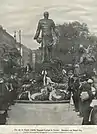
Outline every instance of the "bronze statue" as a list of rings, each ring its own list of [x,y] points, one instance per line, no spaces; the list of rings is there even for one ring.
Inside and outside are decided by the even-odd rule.
[[[50,61],[52,58],[52,46],[54,42],[52,41],[54,41],[53,38],[53,34],[51,33],[56,33],[55,30],[55,24],[53,20],[51,19],[49,19],[49,13],[48,12],[44,12],[44,18],[39,20],[38,26],[36,32],[35,36],[34,37],[35,40],[39,43],[41,43],[42,51],[42,60],[45,61]],[[40,35],[41,33],[41,37],[39,37]]]

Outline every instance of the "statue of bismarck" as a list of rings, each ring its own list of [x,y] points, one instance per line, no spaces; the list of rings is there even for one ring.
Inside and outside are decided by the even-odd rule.
[[[55,28],[55,24],[53,20],[51,19],[49,19],[49,13],[48,12],[44,12],[44,18],[39,20],[35,36],[34,35],[34,40],[35,40],[39,43],[41,43],[42,49],[42,61],[50,61],[52,58],[52,46],[54,43],[53,37],[53,33],[55,33],[56,35]],[[41,34],[41,38],[40,36]]]

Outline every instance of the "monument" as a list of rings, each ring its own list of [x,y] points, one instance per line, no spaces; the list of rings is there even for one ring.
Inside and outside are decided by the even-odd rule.
[[[34,35],[34,40],[35,40],[39,43],[41,43],[42,55],[42,62],[48,61],[52,61],[52,47],[54,43],[53,34],[54,32],[56,35],[55,28],[55,24],[53,20],[51,19],[49,19],[49,13],[48,12],[44,12],[44,18],[39,20],[35,36]]]

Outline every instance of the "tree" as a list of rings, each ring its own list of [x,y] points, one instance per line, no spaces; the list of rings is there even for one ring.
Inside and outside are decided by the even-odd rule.
[[[55,52],[56,52],[56,56],[60,58],[64,63],[72,63],[73,59],[78,56],[78,51],[80,43],[81,44],[86,48],[89,46],[87,45],[92,45],[90,46],[97,44],[97,38],[96,36],[91,34],[87,25],[88,24],[77,22],[79,21],[75,21],[70,23],[65,23],[62,25],[57,25],[56,28],[58,31],[60,36],[59,37],[59,43],[57,45]]]

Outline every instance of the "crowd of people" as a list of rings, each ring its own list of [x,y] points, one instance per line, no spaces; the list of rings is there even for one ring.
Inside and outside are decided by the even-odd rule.
[[[4,111],[4,115],[5,113],[7,116],[7,112],[11,105],[14,105],[15,101],[15,100],[19,99],[20,100],[39,101],[64,101],[69,100],[70,104],[72,99],[75,108],[75,112],[79,112],[79,116],[83,117],[83,121],[82,124],[85,125],[90,124],[89,120],[92,108],[91,105],[92,101],[96,98],[97,98],[97,74],[95,69],[93,69],[93,71],[92,75],[88,74],[87,72],[83,74],[79,74],[79,65],[76,64],[73,69],[67,70],[66,69],[64,66],[61,71],[63,78],[63,79],[62,83],[57,83],[52,80],[49,75],[47,70],[42,70],[41,74],[37,77],[42,77],[40,81],[36,79],[36,77],[33,77],[33,76],[30,69],[30,72],[28,68],[22,77],[19,76],[19,73],[15,73],[8,76],[2,71],[0,71],[0,111]]]
[[[82,125],[88,125],[90,124],[89,119],[92,107],[91,106],[92,100],[95,99],[96,99],[97,95],[97,87],[96,85],[97,81],[95,82],[94,77],[95,79],[95,76],[91,76],[86,74],[83,75],[83,79],[82,77],[75,77],[73,73],[70,73],[69,81],[67,82],[69,82],[68,86],[70,87],[68,89],[71,93],[71,97],[72,97],[75,108],[75,111],[78,112],[79,112],[79,116],[83,117],[83,120]]]

